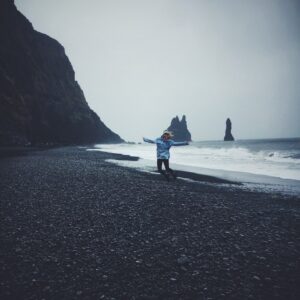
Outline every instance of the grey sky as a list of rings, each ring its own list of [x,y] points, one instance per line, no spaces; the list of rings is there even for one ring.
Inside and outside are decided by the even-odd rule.
[[[233,135],[237,138],[291,137],[300,136],[300,1],[296,0],[218,0],[87,0],[15,0],[17,7],[32,23],[35,29],[47,34],[56,39],[63,45],[76,73],[76,79],[82,87],[90,107],[96,111],[107,126],[127,140],[140,141],[142,136],[156,137],[167,127],[174,116],[186,114],[193,140],[223,139],[226,118],[230,117],[233,124]]]

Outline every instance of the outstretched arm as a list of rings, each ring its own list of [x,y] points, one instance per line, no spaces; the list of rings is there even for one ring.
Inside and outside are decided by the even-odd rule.
[[[143,137],[143,141],[149,143],[154,143],[156,142],[150,139],[148,139]]]
[[[173,141],[172,145],[175,146],[181,146],[188,145],[190,144],[186,141],[182,142],[175,142]]]

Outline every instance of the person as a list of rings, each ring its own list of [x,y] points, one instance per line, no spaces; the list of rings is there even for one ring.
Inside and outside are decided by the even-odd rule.
[[[174,179],[176,179],[176,175],[173,170],[169,167],[169,163],[170,153],[169,151],[172,146],[181,146],[190,144],[186,141],[182,142],[176,142],[170,138],[174,136],[173,135],[172,132],[165,130],[162,135],[162,136],[154,140],[153,140],[143,137],[144,142],[156,144],[157,148],[157,166],[158,172],[162,174],[169,180],[169,174],[171,174]],[[164,164],[165,170],[166,171],[162,170],[162,164]]]

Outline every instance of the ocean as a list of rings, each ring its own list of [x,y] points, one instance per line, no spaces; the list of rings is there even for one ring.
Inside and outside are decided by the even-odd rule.
[[[248,140],[238,140],[233,142],[215,141],[207,141],[191,142],[189,146],[171,147],[171,153],[170,164],[176,169],[214,176],[226,179],[267,186],[276,186],[276,190],[296,193],[300,193],[300,138],[290,138],[288,139],[270,139]],[[135,167],[147,171],[154,171],[156,163],[156,146],[152,144],[141,143],[139,144],[113,144],[105,145],[103,144],[95,145],[96,150],[115,153],[137,156],[141,159],[137,162],[129,162],[125,165]],[[125,164],[121,162],[119,164]]]

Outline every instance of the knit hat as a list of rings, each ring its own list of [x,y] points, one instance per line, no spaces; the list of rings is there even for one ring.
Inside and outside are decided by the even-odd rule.
[[[163,133],[163,135],[167,134],[168,135],[171,137],[173,137],[174,136],[172,132],[167,130],[166,129]]]

